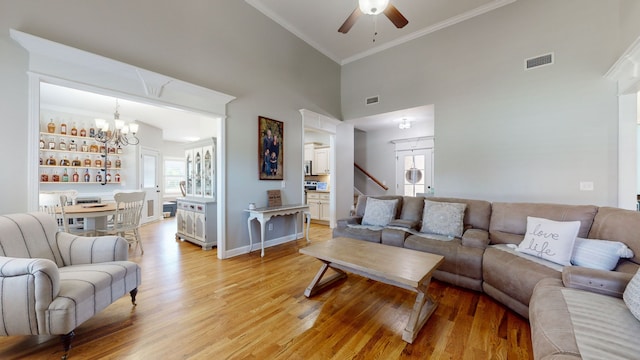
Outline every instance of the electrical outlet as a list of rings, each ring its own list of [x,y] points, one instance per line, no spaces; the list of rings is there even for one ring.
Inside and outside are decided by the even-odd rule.
[[[579,183],[579,187],[580,191],[593,191],[594,189],[594,183],[590,181],[582,181]]]
[[[268,224],[268,231],[272,231],[273,229],[273,224]]]

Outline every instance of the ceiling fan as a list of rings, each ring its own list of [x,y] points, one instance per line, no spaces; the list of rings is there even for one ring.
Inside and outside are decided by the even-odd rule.
[[[389,3],[389,0],[358,0],[359,5],[349,16],[338,30],[338,32],[346,34],[351,28],[362,14],[375,15],[382,13],[384,13],[389,20],[398,28],[402,28],[408,24],[408,20],[403,16],[395,6]]]

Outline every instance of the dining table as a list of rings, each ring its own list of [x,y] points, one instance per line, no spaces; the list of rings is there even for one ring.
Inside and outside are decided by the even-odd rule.
[[[84,230],[89,230],[102,229],[106,228],[108,216],[116,214],[116,202],[106,202],[104,203],[78,204],[64,206],[65,215],[70,218],[84,218]]]

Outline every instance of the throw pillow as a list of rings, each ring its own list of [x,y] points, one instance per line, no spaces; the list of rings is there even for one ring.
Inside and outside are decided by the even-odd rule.
[[[536,256],[561,265],[571,265],[570,261],[571,259],[574,243],[580,227],[580,221],[566,221],[564,222],[534,217],[527,217],[527,225],[525,235],[523,240],[518,246],[517,251]]]
[[[640,268],[628,284],[623,294],[623,299],[626,305],[629,309],[632,314],[640,321]]]
[[[397,199],[389,200],[382,200],[368,197],[362,221],[362,225],[379,226],[385,227],[391,220],[395,218],[396,208],[398,200]]]
[[[437,202],[424,199],[424,203],[422,226],[420,232],[455,237],[461,237],[463,232],[463,226],[464,214],[467,204],[459,203]]]
[[[575,242],[571,262],[573,265],[605,270],[613,270],[617,265],[620,258],[632,258],[634,255],[633,251],[623,242],[580,238],[578,237]]]

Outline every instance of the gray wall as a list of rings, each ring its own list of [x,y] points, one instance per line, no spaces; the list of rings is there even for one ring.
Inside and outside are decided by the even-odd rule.
[[[638,36],[638,26],[630,19],[638,19],[638,6],[628,1],[570,0],[520,0],[497,10],[345,66],[342,73],[343,119],[349,119],[427,104],[435,104],[435,186],[437,195],[513,201],[541,201],[617,205],[617,85],[603,76],[632,40]],[[555,52],[555,64],[524,72],[524,59],[548,53]],[[364,97],[380,94],[381,102],[376,108],[362,106]],[[579,181],[594,181],[595,192],[579,191]],[[622,18],[626,18],[624,30],[620,26]]]
[[[299,109],[304,108],[340,119],[339,66],[244,2],[236,0],[170,2],[149,0],[113,0],[49,2],[36,2],[16,0],[0,0],[0,102],[3,130],[0,134],[0,161],[9,171],[0,172],[0,213],[27,211],[27,197],[24,177],[26,173],[27,110],[27,83],[28,53],[9,38],[9,28],[15,29],[232,95],[238,98],[228,105],[226,123],[227,149],[225,162],[227,166],[227,250],[248,245],[245,208],[249,202],[266,204],[266,190],[280,187],[280,182],[258,181],[257,116],[262,115],[285,122],[284,154],[286,163],[285,176],[287,183],[283,196],[289,203],[301,203],[302,163],[302,133]],[[282,231],[287,233],[289,224]]]

